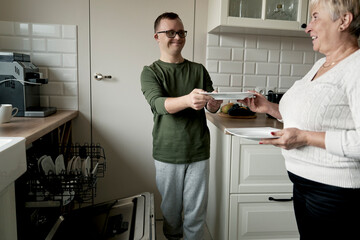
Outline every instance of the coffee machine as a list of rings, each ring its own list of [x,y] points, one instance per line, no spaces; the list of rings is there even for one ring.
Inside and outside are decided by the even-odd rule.
[[[18,108],[18,113],[15,115],[21,117],[23,116],[28,117],[45,117],[56,112],[56,107],[40,107],[40,86],[48,83],[48,79],[41,78],[38,67],[35,66],[30,60],[30,56],[26,54],[10,52],[0,52],[0,104],[12,104],[13,106]]]

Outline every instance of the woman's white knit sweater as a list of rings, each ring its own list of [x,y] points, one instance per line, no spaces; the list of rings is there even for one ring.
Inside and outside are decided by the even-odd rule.
[[[325,141],[326,149],[309,146],[301,147],[297,149],[289,150],[283,150],[283,154],[285,158],[287,170],[299,176],[315,181],[335,186],[349,188],[360,188],[360,49],[340,62],[327,72],[313,81],[312,80],[319,69],[325,61],[325,57],[315,63],[312,69],[308,72],[304,78],[296,82],[286,93],[281,100],[279,108],[284,124],[284,128],[300,128],[298,129],[320,132],[326,132],[325,137]]]

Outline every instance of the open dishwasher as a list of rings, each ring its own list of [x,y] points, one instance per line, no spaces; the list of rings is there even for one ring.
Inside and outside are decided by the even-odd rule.
[[[60,216],[46,238],[46,240],[59,240],[65,239],[70,240],[74,239],[101,240],[105,239],[112,240],[141,240],[155,240],[155,230],[154,201],[153,194],[147,192],[135,196],[102,203],[78,209],[66,214]]]

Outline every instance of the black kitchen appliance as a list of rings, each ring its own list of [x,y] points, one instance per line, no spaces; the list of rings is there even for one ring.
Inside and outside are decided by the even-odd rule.
[[[275,103],[279,103],[281,99],[284,94],[283,92],[275,92],[271,90],[269,90],[267,96],[266,94],[268,101]],[[273,118],[271,115],[267,114],[268,117]]]
[[[30,56],[26,54],[10,52],[0,52],[0,104],[12,104],[13,106],[18,108],[18,112],[15,116],[36,117],[45,117],[56,112],[56,107],[40,107],[40,85],[48,83],[48,79],[41,78],[38,67],[30,62]]]
[[[68,214],[61,215],[47,236],[45,240],[64,240],[62,239],[73,240],[83,239],[92,240],[155,240],[155,228],[154,201],[153,194],[146,192],[141,194],[126,198],[106,202],[82,208],[72,211]]]

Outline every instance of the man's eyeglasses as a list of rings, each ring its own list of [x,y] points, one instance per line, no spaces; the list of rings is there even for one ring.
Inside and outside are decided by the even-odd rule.
[[[182,30],[178,31],[170,30],[166,30],[168,31],[161,31],[157,32],[157,34],[161,33],[165,33],[168,38],[175,38],[176,34],[178,34],[180,38],[185,38],[187,35],[187,31]]]

